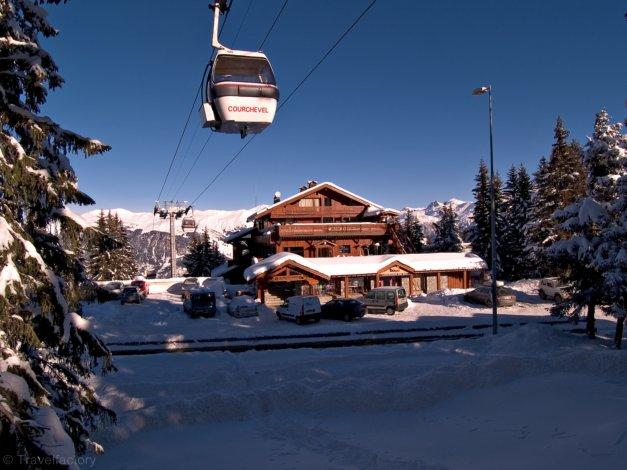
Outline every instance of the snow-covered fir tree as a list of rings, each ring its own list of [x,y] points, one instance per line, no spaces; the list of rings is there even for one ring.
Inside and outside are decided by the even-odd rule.
[[[457,215],[450,205],[445,205],[440,209],[439,220],[434,224],[435,236],[433,244],[433,249],[438,252],[462,252],[462,240]]]
[[[489,260],[490,256],[490,242],[491,224],[490,220],[491,210],[490,180],[487,166],[482,159],[479,165],[479,171],[475,178],[476,185],[473,191],[475,202],[473,213],[474,222],[471,232],[471,243],[473,252],[485,260]]]
[[[136,255],[130,244],[125,227],[117,215],[113,215],[109,212],[106,216],[101,210],[97,223],[97,232],[89,235],[88,250],[90,257],[88,264],[88,273],[92,280],[107,281],[117,279],[131,279],[137,275]]]
[[[479,167],[479,171],[475,178],[476,185],[472,192],[475,196],[475,205],[473,214],[474,222],[471,232],[471,244],[473,252],[483,258],[491,269],[491,198],[490,179],[486,164],[481,159]],[[503,235],[505,226],[504,215],[505,211],[502,184],[501,179],[497,171],[494,176],[495,222],[497,249],[497,271],[500,271],[499,265],[500,255],[498,250],[499,242]]]
[[[424,242],[424,233],[422,225],[414,214],[413,214],[411,210],[407,209],[405,215],[402,228],[403,233],[408,246],[405,249],[410,253],[419,253],[423,250]]]
[[[554,313],[563,314],[573,307],[576,316],[584,307],[587,311],[586,331],[590,338],[595,338],[595,309],[601,305],[619,317],[624,318],[625,302],[625,244],[621,226],[624,222],[624,202],[620,199],[619,182],[624,181],[626,151],[625,136],[621,135],[621,124],[611,124],[607,111],[601,110],[597,115],[593,133],[584,149],[584,161],[587,172],[587,193],[565,209],[556,211],[555,219],[561,232],[560,238],[551,245],[549,252],[556,264],[562,267],[562,279],[573,287],[571,299],[554,307]]]
[[[213,269],[224,263],[225,259],[224,255],[219,251],[217,243],[211,239],[207,229],[205,228],[200,236],[194,235],[186,253],[183,259],[183,264],[187,271],[187,276],[210,276]]]
[[[504,190],[505,202],[505,210],[503,220],[504,224],[502,237],[499,248],[502,275],[505,279],[512,280],[522,279],[530,274],[531,266],[528,253],[525,249],[525,228],[529,222],[532,192],[532,184],[531,179],[525,167],[521,164],[518,168],[512,166],[508,172],[507,179]]]
[[[108,150],[108,146],[65,129],[48,117],[39,114],[49,91],[64,84],[52,56],[40,46],[40,37],[53,37],[58,33],[49,22],[42,4],[59,1],[0,0],[0,194],[0,355],[0,447],[4,456],[12,456],[16,463],[46,458],[58,463],[90,450],[101,450],[100,446],[90,439],[90,430],[113,417],[113,413],[102,406],[87,381],[97,360],[105,370],[111,369],[110,354],[103,342],[90,332],[89,323],[78,314],[78,289],[86,277],[76,253],[64,248],[51,227],[57,224],[66,239],[79,237],[81,226],[65,206],[69,204],[92,204],[93,200],[78,189],[77,180],[68,158],[70,154],[94,155]]]
[[[571,204],[586,193],[586,180],[580,145],[576,141],[568,142],[569,131],[565,128],[562,119],[558,116],[554,132],[555,139],[549,160],[541,158],[538,170],[535,174],[531,213],[530,220],[525,230],[526,234],[526,248],[537,274],[544,276],[557,271],[551,267],[551,258],[547,253],[547,248],[554,242],[560,238],[560,232],[553,217],[554,212]]]

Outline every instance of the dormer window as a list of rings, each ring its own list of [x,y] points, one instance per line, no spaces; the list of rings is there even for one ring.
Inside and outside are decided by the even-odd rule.
[[[298,201],[298,206],[301,207],[320,207],[321,203],[320,199],[318,198],[303,198]]]

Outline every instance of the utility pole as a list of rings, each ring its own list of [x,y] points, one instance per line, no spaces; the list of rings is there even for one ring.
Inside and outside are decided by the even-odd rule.
[[[496,209],[494,189],[494,169],[493,146],[493,131],[492,108],[492,89],[490,84],[473,90],[473,95],[479,95],[488,94],[489,104],[489,132],[490,154],[490,182],[491,204],[491,256],[492,300],[493,334],[496,335],[498,330],[498,311],[497,280],[496,278],[497,274],[496,263],[497,265],[496,246]]]
[[[175,220],[180,218],[188,212],[189,207],[185,201],[157,201],[153,213],[163,219],[169,219],[170,231],[170,277],[173,278],[177,276],[176,257],[176,231]]]

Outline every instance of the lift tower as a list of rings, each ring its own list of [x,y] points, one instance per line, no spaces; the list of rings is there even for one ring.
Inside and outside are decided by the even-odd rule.
[[[156,201],[153,213],[163,219],[169,219],[170,223],[170,277],[172,278],[176,277],[177,272],[176,267],[176,235],[175,220],[180,218],[187,214],[190,208],[185,201]]]

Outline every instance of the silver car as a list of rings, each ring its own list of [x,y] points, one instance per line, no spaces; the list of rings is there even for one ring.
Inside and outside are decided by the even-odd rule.
[[[568,287],[563,284],[558,278],[554,277],[552,278],[547,278],[541,279],[538,290],[539,296],[543,299],[551,299],[560,302],[570,297],[570,293],[567,291]]]
[[[402,287],[390,286],[388,287],[379,287],[371,290],[364,296],[363,303],[365,304],[367,312],[372,312],[372,311],[381,313],[385,312],[389,315],[394,315],[397,310],[401,312],[407,308],[408,304],[406,290]]]
[[[488,306],[492,306],[492,287],[487,285],[485,286],[481,286],[465,294],[464,299],[470,302],[480,303]],[[504,307],[513,306],[517,300],[516,296],[513,290],[502,286],[497,286],[497,306]]]

